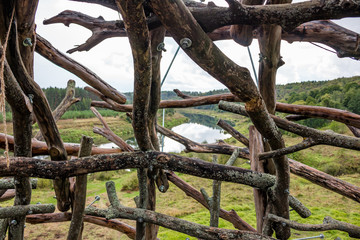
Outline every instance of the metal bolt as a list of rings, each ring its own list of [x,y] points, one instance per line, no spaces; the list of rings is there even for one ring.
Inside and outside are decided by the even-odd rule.
[[[10,224],[11,225],[16,225],[17,223],[17,221],[15,219],[11,221]]]
[[[282,226],[285,226],[288,225],[284,222],[282,222]]]
[[[88,207],[89,207],[95,203],[95,202],[100,200],[100,196],[97,195],[97,197],[96,195],[94,201],[89,204]]]
[[[15,180],[14,183],[16,185],[20,184],[21,183],[17,180]]]
[[[180,40],[180,44],[183,49],[187,49],[188,48],[192,45],[192,41],[188,38],[184,38]]]
[[[294,240],[302,240],[309,239],[313,239],[317,238],[324,239],[324,235],[323,234],[319,234],[321,235],[311,237],[299,238]]]
[[[144,222],[144,219],[142,217],[138,217],[140,218],[137,218],[137,222],[142,223]]]
[[[157,51],[161,52],[162,51],[166,52],[168,50],[165,49],[165,45],[162,41],[161,43],[159,43],[157,47]]]
[[[31,104],[33,104],[33,100],[34,96],[33,94],[28,94],[29,99]]]
[[[26,213],[31,214],[34,212],[31,210],[30,210]]]
[[[289,189],[285,189],[284,192],[284,193],[289,194],[289,192],[290,194]]]
[[[164,192],[165,191],[165,187],[166,186],[163,185],[159,186],[159,188],[160,192]]]
[[[32,42],[31,38],[25,38],[23,42],[23,44],[25,47],[30,46],[32,46]]]
[[[24,223],[24,228],[26,228],[26,225]]]

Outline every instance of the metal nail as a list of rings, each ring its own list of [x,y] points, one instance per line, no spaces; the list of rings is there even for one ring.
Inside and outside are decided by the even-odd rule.
[[[97,197],[96,195],[94,201],[89,204],[88,207],[89,207],[95,203],[95,202],[100,200],[100,196],[97,195]]]
[[[32,46],[32,42],[31,38],[25,38],[23,42],[23,44],[25,47],[30,46]]]
[[[192,43],[191,39],[187,38],[184,38],[180,40],[180,44],[183,49],[185,49],[189,48],[192,44]]]
[[[165,48],[165,43],[161,42],[162,43],[159,43],[157,47],[157,51],[161,52],[162,51],[166,52],[167,50]]]
[[[324,239],[324,235],[323,234],[319,234],[321,235],[311,237],[299,238],[294,240],[302,240],[309,239],[313,239],[317,238]]]

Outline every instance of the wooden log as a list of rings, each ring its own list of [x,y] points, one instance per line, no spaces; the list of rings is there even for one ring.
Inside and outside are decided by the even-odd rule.
[[[79,63],[72,59],[66,56],[62,53],[53,47],[47,40],[43,38],[39,35],[37,37],[36,52],[55,64],[65,69],[74,74],[91,86],[95,88],[103,94],[109,98],[119,103],[126,103],[126,97],[120,93],[104,81],[94,73]]]
[[[162,134],[184,145],[186,149],[185,151],[191,152],[208,153],[218,153],[231,155],[235,150],[235,149],[239,149],[241,150],[239,156],[240,157],[248,159],[249,158],[249,154],[248,150],[244,148],[240,148],[226,144],[227,143],[211,144],[199,144],[174,132],[161,126],[157,125],[157,130]]]
[[[133,103],[134,107],[132,112],[133,118],[132,122],[135,138],[141,151],[154,150],[149,129],[150,128],[148,119],[149,113],[150,98],[152,78],[152,58],[150,41],[150,35],[146,20],[144,9],[142,5],[142,1],[133,1],[129,2],[124,0],[114,0],[122,16],[132,51],[134,66],[134,88]],[[147,169],[138,169],[139,187],[139,208],[146,209],[155,209],[153,182],[152,180],[147,180],[148,173]],[[157,226],[150,224],[146,224],[142,221],[137,221],[136,228],[136,240],[141,240],[145,237],[146,240],[151,240],[156,239],[157,231]]]
[[[360,128],[360,115],[349,112],[349,111],[331,108],[317,106],[297,105],[282,103],[276,103],[276,111],[293,114],[296,114],[308,117],[317,117],[325,119],[334,120],[349,125]]]
[[[76,103],[80,101],[80,98],[75,98],[75,81],[73,80],[69,80],[67,83],[66,93],[64,98],[52,113],[54,119],[56,123],[66,111],[75,103]],[[41,131],[40,131],[33,137],[36,139],[40,141],[43,141],[44,139],[41,133]],[[33,120],[33,123],[37,122],[36,121],[35,117]]]
[[[263,152],[264,148],[261,135],[254,126],[249,126],[249,137],[250,135],[249,143],[250,159],[251,169],[256,172],[265,173],[263,163],[259,162],[258,154]],[[264,220],[265,212],[268,202],[267,196],[265,191],[260,189],[253,189],[253,191],[255,206],[257,225],[256,229],[258,233],[262,233]]]
[[[336,178],[330,175],[320,171],[316,169],[301,163],[294,160],[289,159],[290,169],[291,173],[304,178],[318,185],[330,190],[338,193],[346,197],[355,201],[360,202],[360,187],[354,185],[344,181]]]
[[[66,161],[48,161],[31,158],[20,157],[10,159],[11,163],[10,168],[5,168],[6,162],[4,158],[0,158],[0,177],[17,175],[21,176],[38,177],[50,179],[61,177],[68,177],[95,172],[131,168],[146,168],[150,166],[156,167],[188,174],[201,177],[217,180],[236,182],[263,189],[273,185],[275,180],[273,176],[266,174],[261,174],[242,168],[209,163],[198,159],[184,157],[171,154],[154,151],[142,152],[126,153],[106,155],[99,155]],[[27,167],[30,165],[34,167],[31,168]]]
[[[248,139],[243,135],[232,127],[225,121],[221,119],[220,119],[217,124],[219,126],[229,133],[231,135],[240,142],[244,144],[245,146],[249,147],[249,139]]]
[[[116,209],[117,211],[113,213],[117,217],[134,220],[139,220],[157,225],[190,235],[191,236],[199,238],[212,240],[227,239],[272,239],[274,238],[267,237],[254,232],[234,230],[223,229],[205,226],[195,223],[190,222],[163,214],[148,210],[136,208],[121,207]],[[86,213],[90,215],[105,217],[109,214],[108,212],[114,210],[102,210],[91,207],[86,209]]]
[[[121,221],[113,219],[107,219],[99,217],[84,215],[84,222],[86,222],[109,228],[115,230],[116,230],[127,235],[130,239],[135,239],[135,230],[136,229],[131,226],[121,222]],[[26,222],[32,224],[41,224],[46,223],[59,222],[70,221],[72,216],[73,215],[69,212],[65,212],[61,213],[53,213],[45,214],[27,215],[26,218]]]
[[[49,151],[46,143],[44,142],[39,141],[35,139],[32,139],[31,143],[32,151],[32,156],[45,155],[49,155]],[[115,148],[104,148],[94,147],[93,146],[91,155],[117,153],[121,152],[121,149]],[[79,152],[80,144],[68,143],[64,143],[64,146],[68,155],[76,156]],[[8,141],[10,151],[14,151],[14,140],[13,136],[7,135],[6,137]],[[5,148],[5,135],[2,133],[0,133],[0,148]]]
[[[338,230],[346,232],[349,234],[349,237],[356,238],[360,238],[360,227],[355,225],[344,222],[339,221],[327,216],[324,219],[323,224],[303,224],[288,220],[289,219],[284,219],[275,215],[271,214],[270,213],[267,217],[272,221],[277,222],[284,223],[290,226],[291,228],[302,231],[319,231],[334,230]]]
[[[12,206],[4,208],[0,208],[0,218],[14,218],[19,216],[23,216],[31,214],[46,213],[51,213],[55,211],[55,206],[52,204],[37,204],[35,205],[26,205]]]
[[[101,135],[105,137],[110,141],[114,143],[118,146],[119,146],[122,151],[124,151],[133,152],[134,150],[131,146],[126,143],[123,139],[118,136],[110,129],[108,125],[103,118],[99,112],[93,107],[90,108],[90,109],[100,121],[102,123],[103,127],[103,128],[94,127],[93,130],[93,132]]]
[[[9,63],[18,82],[25,94],[33,94],[33,109],[41,131],[43,134],[48,146],[50,154],[52,160],[66,160],[67,156],[55,121],[53,117],[46,98],[40,87],[33,79],[24,65],[24,63],[20,54],[19,41],[17,33],[17,27],[15,23],[15,31],[12,37],[17,40],[14,41],[9,49],[13,57]],[[58,203],[58,209],[62,211],[66,211],[70,208],[69,193],[69,184],[67,179],[59,179],[54,181],[54,187]]]
[[[0,179],[0,189],[15,189],[15,180],[13,179]],[[32,189],[36,189],[38,180],[36,179],[31,179],[30,181],[31,187]]]
[[[328,131],[322,131],[308,127],[282,119],[276,116],[272,115],[271,117],[273,118],[275,122],[278,127],[290,132],[297,134],[301,136],[311,138],[317,144],[323,144],[345,148],[350,149],[356,150],[360,150],[360,139],[339,134]],[[244,107],[237,104],[231,103],[221,102],[219,104],[219,108],[223,110],[234,112],[244,116],[249,116]]]
[[[16,193],[14,189],[8,189],[10,190],[6,190],[4,194],[2,194],[2,196],[0,198],[0,202],[3,202],[14,198]],[[0,232],[1,234],[1,230]],[[2,239],[1,237],[0,239]]]
[[[76,176],[75,189],[72,216],[67,238],[69,240],[75,240],[82,239],[83,223],[83,218],[86,200],[87,178],[87,174],[85,174]],[[81,140],[80,148],[78,156],[79,158],[83,157],[90,156],[92,148],[93,140],[91,137],[83,136]]]

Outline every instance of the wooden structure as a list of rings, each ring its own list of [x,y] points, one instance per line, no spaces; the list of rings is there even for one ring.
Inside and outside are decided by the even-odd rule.
[[[286,0],[263,1],[255,0],[226,0],[228,7],[219,7],[212,3],[206,4],[192,1],[172,0],[73,0],[103,5],[121,13],[123,21],[106,21],[101,18],[94,18],[78,12],[65,11],[43,23],[63,23],[67,25],[73,22],[89,29],[94,33],[85,43],[68,52],[87,51],[105,39],[111,37],[128,37],[132,49],[134,65],[134,94],[133,105],[124,105],[126,98],[94,73],[77,62],[60,52],[47,41],[36,33],[34,21],[38,0],[12,0],[0,2],[0,43],[2,100],[6,99],[12,108],[14,129],[13,138],[5,134],[0,137],[1,147],[12,146],[14,157],[0,159],[0,177],[14,176],[15,202],[11,209],[0,209],[0,234],[3,239],[8,228],[9,239],[23,239],[24,222],[39,223],[72,220],[67,239],[81,239],[82,222],[86,221],[120,230],[133,239],[156,239],[159,225],[203,239],[270,239],[274,231],[278,239],[289,239],[292,228],[304,230],[335,229],[348,232],[351,237],[360,237],[360,227],[330,219],[320,226],[301,225],[289,221],[289,205],[303,217],[307,217],[312,213],[289,193],[290,172],[302,177],[360,203],[360,188],[300,163],[287,158],[287,154],[318,144],[324,144],[351,149],[360,150],[359,128],[360,119],[358,115],[334,109],[287,105],[276,103],[275,87],[277,69],[284,64],[280,55],[280,40],[321,42],[334,49],[340,57],[360,58],[359,35],[324,19],[335,19],[360,16],[360,0],[317,0],[292,4]],[[136,152],[110,130],[99,114],[93,109],[105,127],[96,131],[117,143],[123,152],[115,154],[91,155],[91,141],[85,138],[80,146],[70,146],[62,142],[56,123],[57,115],[51,112],[44,94],[33,78],[33,60],[34,50],[50,61],[73,73],[91,86],[90,91],[94,92],[104,101],[91,104],[119,111],[132,112],[134,134],[141,151]],[[242,150],[226,144],[202,144],[196,143],[156,125],[156,116],[158,108],[175,107],[185,107],[219,103],[220,100],[243,102],[243,106],[220,101],[219,108],[248,116],[254,125],[250,130],[250,140],[222,122],[218,123],[247,147]],[[185,99],[178,101],[160,101],[160,72],[161,52],[157,47],[167,36],[172,37],[195,63],[228,88],[232,94],[192,98],[177,92]],[[257,223],[256,229],[246,223],[233,211],[225,211],[216,204],[218,196],[208,197],[205,192],[200,193],[178,177],[173,171],[216,180],[245,184],[254,188]],[[111,206],[107,209],[84,208],[87,173],[137,167],[140,191],[136,209],[122,206],[117,197],[114,185],[110,182],[106,185]],[[155,207],[156,188],[165,193],[169,186],[168,180],[212,211],[212,228],[157,213]],[[232,62],[212,41],[231,38],[241,45],[250,45],[253,38],[258,38],[262,57],[259,72],[259,88],[257,88],[247,69]],[[234,158],[239,157],[250,159],[252,170],[217,164],[160,152],[157,131],[184,144],[188,151],[229,154]],[[345,123],[352,129],[356,138],[312,129],[274,116],[276,111],[300,115],[304,117],[321,117]],[[53,214],[54,208],[50,205],[30,206],[31,188],[29,177],[37,177],[53,179],[59,213]],[[43,138],[52,162],[31,158],[44,144],[32,138],[33,115],[42,133],[37,135],[37,139]],[[285,147],[279,128],[292,132],[306,138],[303,143],[290,147]],[[217,215],[231,222],[237,230],[217,229]],[[123,223],[113,218],[123,218],[136,220],[136,229]],[[69,155],[78,153],[79,159],[67,160]],[[92,154],[99,153],[98,149],[92,148]],[[63,103],[75,100],[71,97]]]

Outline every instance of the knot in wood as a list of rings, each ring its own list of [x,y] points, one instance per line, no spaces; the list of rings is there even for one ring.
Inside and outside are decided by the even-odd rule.
[[[356,3],[352,0],[341,0],[340,2],[340,6],[344,9],[353,9],[356,5]]]
[[[160,163],[165,163],[169,161],[169,157],[164,154],[161,154],[157,156],[156,160]]]

